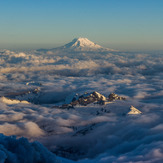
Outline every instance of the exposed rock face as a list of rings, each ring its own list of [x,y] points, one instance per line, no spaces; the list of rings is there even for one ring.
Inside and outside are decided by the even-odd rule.
[[[74,97],[71,103],[71,105],[74,105],[72,106],[77,105],[87,105],[94,102],[106,101],[106,97],[99,93],[95,91],[96,92],[93,92],[89,94],[90,93],[85,93],[85,94],[78,97]]]
[[[143,113],[134,107],[132,105],[130,108],[131,111],[128,112],[129,115],[138,114],[139,114]]]
[[[122,100],[126,100],[126,98],[116,95],[118,94],[112,93],[108,96],[109,100],[109,101]]]
[[[93,103],[99,104],[100,105],[104,105],[116,100],[125,100],[125,98],[123,97],[121,97],[113,93],[112,92],[109,96],[109,98],[107,98],[103,95],[95,91],[91,93],[87,93],[87,92],[82,95],[79,95],[77,94],[69,99],[66,104],[62,105],[61,108],[66,109],[64,108],[70,109],[68,108],[73,108],[73,106],[80,105],[86,106],[87,105]]]

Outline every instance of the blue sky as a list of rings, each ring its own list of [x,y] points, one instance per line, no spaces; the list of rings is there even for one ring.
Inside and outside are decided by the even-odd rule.
[[[103,46],[113,48],[125,50],[163,50],[163,0],[0,0],[0,48],[14,49],[43,48],[50,48],[59,46],[68,42],[77,37],[85,37]]]

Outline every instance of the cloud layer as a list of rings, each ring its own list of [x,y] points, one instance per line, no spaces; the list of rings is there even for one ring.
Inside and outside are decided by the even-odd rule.
[[[30,141],[34,140],[38,140],[50,150],[60,156],[79,161],[80,162],[132,162],[161,162],[163,159],[163,122],[162,118],[163,114],[163,56],[159,54],[144,54],[115,52],[113,53],[71,53],[49,52],[45,53],[36,51],[16,53],[6,50],[0,52],[0,84],[1,88],[0,93],[0,132],[8,136],[14,135],[27,137]],[[66,98],[70,97],[76,93],[92,92],[97,91],[107,96],[111,93],[114,92],[128,99],[125,101],[117,101],[104,106],[96,105],[90,105],[86,107],[78,106],[73,109],[61,109],[56,106],[64,103]],[[131,105],[139,109],[143,114],[135,116],[126,115]],[[4,101],[4,96],[10,99],[24,100],[30,103],[24,103],[20,101],[15,102],[12,100]]]

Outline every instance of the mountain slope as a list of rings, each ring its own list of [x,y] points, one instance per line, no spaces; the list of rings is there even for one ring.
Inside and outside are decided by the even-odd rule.
[[[112,49],[106,48],[105,48],[91,41],[86,38],[78,37],[80,38],[76,38],[74,39],[70,42],[60,47],[51,49],[40,49],[37,51],[50,51],[59,50],[74,51],[79,51],[77,52],[84,51],[117,51]]]
[[[81,37],[79,38],[77,40],[77,38],[73,40],[71,40],[73,41],[63,46],[62,48],[77,50],[100,50],[98,49],[102,50],[100,49],[106,49],[101,46],[91,41],[86,38],[81,38]]]

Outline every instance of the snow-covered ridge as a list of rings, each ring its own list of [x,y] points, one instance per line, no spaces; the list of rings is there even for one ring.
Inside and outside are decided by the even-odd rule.
[[[85,93],[81,95],[77,94],[73,94],[67,97],[65,101],[66,105],[65,103],[62,107],[66,108],[69,107],[78,105],[82,105],[85,106],[92,103],[96,103],[102,105],[104,105],[113,101],[118,100],[125,100],[125,98],[123,97],[118,96],[117,94],[111,93],[108,97],[108,98],[96,91],[89,93],[85,92]]]
[[[2,98],[3,102],[8,103],[24,103],[25,101],[29,103],[33,103],[38,104],[39,102],[39,98],[41,95],[41,89],[39,86],[38,88],[32,89],[27,90],[25,91],[14,93],[7,95],[7,98]],[[29,84],[36,84],[34,83],[26,83]],[[9,98],[9,102],[8,100]],[[11,99],[13,100],[10,100]]]
[[[0,152],[0,162],[14,162],[12,163],[26,162],[35,163],[33,162],[47,163],[51,162],[52,163],[57,163],[61,162],[56,158],[56,155],[52,153],[40,143],[35,141],[36,142],[29,142],[28,139],[27,139],[23,137],[18,139],[16,136],[6,136],[2,134],[0,134],[0,147],[1,145]]]
[[[127,113],[130,114],[139,114],[143,113],[134,107],[132,105],[130,108],[131,111]]]

